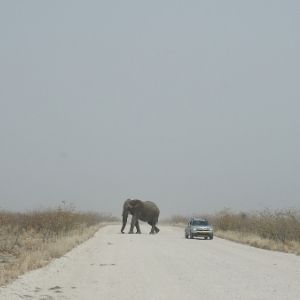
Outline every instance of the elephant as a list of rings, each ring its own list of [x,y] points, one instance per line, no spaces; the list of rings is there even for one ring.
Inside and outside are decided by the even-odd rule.
[[[140,234],[141,232],[139,224],[139,220],[146,222],[151,226],[150,234],[154,234],[160,231],[156,225],[158,221],[160,210],[154,202],[148,201],[143,201],[136,199],[127,199],[123,205],[123,211],[122,215],[123,219],[123,224],[121,229],[121,233],[123,233],[127,223],[128,214],[132,214],[131,224],[129,234],[132,234],[135,226],[137,230],[136,233]]]

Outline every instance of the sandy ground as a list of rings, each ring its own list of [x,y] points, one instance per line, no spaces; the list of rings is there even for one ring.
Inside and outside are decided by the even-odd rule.
[[[119,234],[120,226],[114,225],[109,225],[98,231],[94,237],[74,249],[63,257],[52,262],[46,267],[27,273],[8,286],[0,289],[0,299],[85,299],[89,300],[98,299],[104,300],[123,299],[139,300],[186,299],[264,299],[291,299],[300,300],[300,257],[295,255],[262,250],[216,238],[212,240],[184,240],[182,229],[174,227],[161,226],[161,232],[156,235],[149,235],[150,226],[141,226],[144,234],[138,235]]]

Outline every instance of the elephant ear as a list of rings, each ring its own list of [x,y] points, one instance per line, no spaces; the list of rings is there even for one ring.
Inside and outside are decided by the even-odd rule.
[[[135,199],[130,201],[129,201],[128,205],[130,209],[136,209],[141,207],[142,205],[142,201],[137,199]]]

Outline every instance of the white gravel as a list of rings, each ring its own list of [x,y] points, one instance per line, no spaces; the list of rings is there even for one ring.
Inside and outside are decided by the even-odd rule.
[[[144,234],[138,235],[119,234],[120,226],[110,225],[101,229],[94,237],[74,249],[63,257],[54,261],[44,268],[27,273],[8,286],[0,289],[0,299],[87,299],[114,300],[112,299],[148,300],[223,299],[263,299],[281,299],[300,299],[300,257],[295,255],[262,250],[216,238],[212,240],[184,240],[182,229],[174,227],[160,226],[161,232],[156,235],[149,235],[150,227],[145,225],[141,227]]]

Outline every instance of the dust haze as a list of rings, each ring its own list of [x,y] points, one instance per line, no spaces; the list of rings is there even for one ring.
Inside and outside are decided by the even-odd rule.
[[[0,170],[1,210],[24,210],[53,207],[65,202],[74,204],[78,209],[108,212],[120,216],[123,202],[128,197],[154,201],[160,206],[162,216],[173,214],[209,213],[227,207],[237,210],[292,207],[299,208],[300,184],[300,125],[299,121],[300,35],[300,4],[295,1],[252,1],[248,3],[236,1],[152,1],[148,3],[137,1],[62,1],[3,1],[0,5],[0,140]]]

